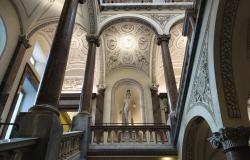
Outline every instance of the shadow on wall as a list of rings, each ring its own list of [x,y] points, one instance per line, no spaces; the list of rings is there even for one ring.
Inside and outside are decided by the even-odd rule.
[[[183,150],[182,159],[185,160],[226,160],[226,156],[225,155],[221,149],[213,149],[210,143],[209,143],[207,139],[212,136],[212,133],[210,128],[208,124],[203,118],[199,117],[194,117],[189,123],[186,128],[186,129],[183,142]]]

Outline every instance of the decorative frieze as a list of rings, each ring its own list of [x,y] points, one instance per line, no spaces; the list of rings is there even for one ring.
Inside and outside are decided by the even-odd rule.
[[[224,94],[227,111],[230,118],[241,118],[241,114],[238,101],[235,85],[234,78],[232,60],[232,49],[233,41],[232,43],[233,37],[233,31],[235,24],[235,20],[238,8],[239,2],[239,0],[229,0],[225,1],[225,6],[223,16],[221,32],[220,47],[220,66],[221,70],[222,82]]]
[[[202,50],[200,54],[197,67],[193,84],[190,99],[188,109],[187,111],[191,110],[194,106],[199,105],[201,105],[206,108],[206,109],[214,118],[214,113],[213,109],[211,92],[210,87],[209,77],[208,60],[208,41],[209,37],[208,34],[208,30],[207,30],[204,36],[202,47]]]

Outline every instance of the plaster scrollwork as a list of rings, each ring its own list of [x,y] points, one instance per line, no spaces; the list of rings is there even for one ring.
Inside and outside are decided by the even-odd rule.
[[[233,30],[235,25],[235,21],[239,3],[239,0],[229,0],[225,1],[225,7],[223,13],[223,17],[221,30],[220,47],[220,65],[222,80],[223,89],[228,115],[231,118],[241,118],[241,114],[238,101],[235,85],[233,72],[232,57],[232,48]]]
[[[209,35],[207,26],[206,32],[204,36],[202,47],[202,50],[199,56],[198,63],[195,74],[194,82],[193,82],[191,94],[187,112],[188,112],[194,107],[198,105],[200,105],[206,108],[207,111],[214,117],[215,117],[215,114],[213,108],[212,100],[212,96],[210,88],[209,76],[208,61],[208,37],[209,39],[208,33]]]
[[[77,24],[76,24],[73,31],[73,34],[71,42],[70,51],[68,59],[67,64],[64,81],[62,89],[64,91],[77,91],[81,90],[83,80],[83,76],[85,69],[87,54],[88,48],[88,44],[85,37],[86,37],[86,32],[83,27]],[[52,42],[56,29],[57,25],[56,24],[53,24],[46,26],[37,31],[39,35],[47,35],[44,37],[48,37],[50,42]]]
[[[104,47],[105,52],[106,74],[107,74],[113,70],[123,67],[127,67],[136,69],[142,71],[148,75],[149,75],[150,63],[151,41],[154,33],[151,29],[144,25],[139,23],[133,22],[121,22],[111,26],[104,30],[103,34],[103,38],[105,49]]]
[[[145,16],[146,16],[153,19],[154,20],[159,24],[160,24],[162,28],[163,27],[168,23],[166,22],[170,22],[168,21],[173,18],[179,14],[145,14]]]

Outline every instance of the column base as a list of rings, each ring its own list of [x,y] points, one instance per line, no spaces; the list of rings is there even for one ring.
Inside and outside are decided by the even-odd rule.
[[[39,105],[32,107],[29,112],[19,114],[16,119],[16,122],[19,127],[12,132],[12,138],[32,137],[36,137],[39,138],[39,142],[34,149],[33,155],[29,155],[30,159],[43,160],[53,160],[58,159],[59,152],[63,129],[60,123],[58,110],[55,107],[47,105]]]
[[[73,119],[72,124],[72,131],[84,131],[84,133],[82,141],[80,144],[80,160],[87,160],[87,154],[90,141],[91,143],[91,138],[90,127],[91,117],[89,113],[87,112],[80,112],[82,113],[78,113]]]

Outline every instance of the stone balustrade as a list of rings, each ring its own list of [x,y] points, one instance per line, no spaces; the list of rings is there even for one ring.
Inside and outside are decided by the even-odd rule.
[[[80,144],[83,134],[83,132],[81,131],[73,131],[71,132],[67,132],[63,134],[61,142],[59,156],[58,160],[62,160],[71,159],[74,157],[79,155],[80,153]]]
[[[0,159],[3,160],[25,160],[34,159],[35,155],[33,155],[32,149],[34,149],[34,147],[38,142],[38,138],[14,138],[12,139],[0,140]]]
[[[92,139],[91,143],[94,144],[131,144],[129,143],[138,144],[166,144],[170,143],[168,134],[169,136],[170,127],[164,124],[136,124],[132,125],[118,124],[97,124],[93,126],[91,126]]]

